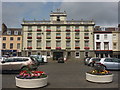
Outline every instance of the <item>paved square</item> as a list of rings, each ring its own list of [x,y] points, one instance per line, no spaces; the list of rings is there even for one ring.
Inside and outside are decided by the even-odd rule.
[[[86,81],[85,76],[85,72],[89,71],[90,69],[91,71],[91,67],[84,65],[85,64],[81,61],[68,61],[64,63],[59,63],[55,62],[51,61],[53,62],[49,62],[44,65],[39,66],[39,70],[44,71],[47,73],[49,78],[48,79],[48,85],[45,87],[43,88],[118,88],[118,72],[120,71],[111,71],[114,75],[113,82],[111,83],[103,84],[93,83]],[[3,88],[18,88],[15,85],[15,80],[14,78],[16,74],[3,74],[2,78]]]

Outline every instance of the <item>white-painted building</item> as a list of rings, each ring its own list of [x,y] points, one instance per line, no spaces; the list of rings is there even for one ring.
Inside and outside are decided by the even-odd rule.
[[[111,27],[103,28],[104,27],[101,28],[100,26],[99,28],[95,28],[94,35],[94,46],[96,57],[101,57],[99,58],[107,57],[111,57],[112,55],[113,48],[112,35],[112,31],[115,29]]]
[[[35,20],[31,21],[27,20],[23,20],[22,26],[23,32],[23,55],[29,56],[30,55],[36,55],[38,54],[45,55],[50,58],[54,60],[58,60],[59,57],[63,57],[68,59],[67,60],[72,58],[73,59],[75,58],[83,60],[85,56],[91,56],[91,58],[94,54],[93,45],[93,36],[94,26],[95,24],[93,20],[86,21],[82,20],[67,20],[67,14],[66,12],[62,12],[57,10],[58,11],[51,12],[50,15],[50,20],[40,20],[42,21]]]

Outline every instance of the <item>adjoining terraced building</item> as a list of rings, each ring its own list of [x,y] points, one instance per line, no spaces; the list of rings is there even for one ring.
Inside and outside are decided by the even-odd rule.
[[[21,50],[22,46],[22,29],[20,28],[8,28],[3,22],[2,27],[2,36],[1,34],[2,42],[2,49],[1,53],[2,51],[2,56],[6,55],[15,56],[21,56],[22,52],[21,53],[22,48]]]
[[[39,21],[35,20],[31,21],[32,20],[23,20],[22,26],[23,32],[23,46],[22,51],[23,49],[23,55],[28,56],[32,54],[36,54],[47,55],[47,57],[53,59],[53,60],[57,60],[59,57],[63,57],[69,59],[69,58],[74,59],[74,58],[78,59],[82,59],[87,56],[94,56],[94,46],[93,34],[94,26],[95,24],[93,20],[88,21],[80,20],[67,20],[67,15],[65,11],[62,11],[58,10],[56,11],[52,11],[50,14],[50,20],[43,20]]]
[[[113,34],[112,40],[113,38],[113,57],[120,58],[120,24],[119,24],[117,29],[114,31],[112,31],[112,36]]]

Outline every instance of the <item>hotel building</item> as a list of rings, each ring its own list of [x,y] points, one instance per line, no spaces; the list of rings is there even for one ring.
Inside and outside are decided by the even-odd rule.
[[[88,21],[80,20],[67,20],[67,13],[64,11],[56,10],[58,11],[51,11],[50,16],[50,20],[43,20],[39,21],[35,20],[32,21],[28,20],[23,20],[22,26],[23,34],[23,44],[22,48],[23,52],[23,56],[27,56],[35,54],[36,55],[46,55],[48,59],[49,58],[54,60],[58,60],[59,57],[63,57],[69,59],[74,59],[74,58],[83,60],[84,57],[91,56],[91,57],[94,56],[94,41],[93,36],[94,26],[95,24],[93,20]]]

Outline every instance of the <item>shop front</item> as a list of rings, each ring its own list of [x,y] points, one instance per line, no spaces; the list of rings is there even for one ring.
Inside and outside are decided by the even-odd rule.
[[[97,50],[95,51],[96,57],[103,58],[108,57],[112,57],[113,51],[111,50],[98,50],[100,51]]]

